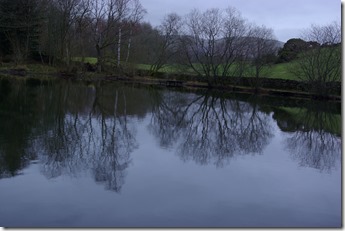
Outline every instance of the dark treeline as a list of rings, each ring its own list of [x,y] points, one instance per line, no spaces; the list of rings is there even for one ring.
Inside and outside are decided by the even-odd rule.
[[[162,68],[166,63],[178,61],[188,65],[196,72],[208,76],[220,76],[227,75],[230,70],[239,74],[244,69],[239,66],[241,62],[237,62],[238,67],[232,68],[236,60],[245,60],[250,53],[258,72],[261,67],[260,58],[275,53],[273,30],[265,27],[247,23],[237,10],[231,7],[225,10],[211,9],[204,12],[194,10],[184,17],[173,13],[166,16],[159,27],[154,28],[148,23],[143,23],[142,19],[146,12],[139,0],[104,0],[100,1],[80,0],[2,0],[0,4],[1,56],[12,60],[18,63],[26,62],[32,58],[53,65],[59,62],[69,66],[74,57],[97,57],[98,70],[102,72],[102,66],[110,61],[114,66],[119,67],[124,63],[135,63],[152,64],[151,70],[155,72]],[[247,37],[247,41],[241,39]]]
[[[121,54],[121,48],[126,44],[129,50],[130,44],[130,38],[135,31],[135,28],[143,17],[145,11],[138,0],[104,0],[98,1],[82,0],[2,0],[0,2],[1,52],[1,56],[12,60],[18,63],[24,63],[31,59],[35,59],[51,65],[63,64],[69,66],[74,57],[81,57],[94,56],[98,58],[100,69],[107,56],[112,57],[116,54]],[[122,60],[122,56],[117,55],[118,60]]]
[[[295,75],[304,80],[325,82],[339,80],[341,51],[340,47],[341,40],[340,25],[336,23],[325,26],[313,26],[304,34],[303,39],[290,39],[283,48],[282,43],[276,40],[273,30],[263,25],[259,26],[246,20],[235,8],[230,7],[223,9],[212,8],[205,11],[191,10],[189,14],[183,16],[173,13],[166,15],[158,27],[153,27],[149,22],[143,22],[143,18],[147,12],[138,0],[0,0],[0,57],[2,62],[13,62],[17,64],[24,64],[30,61],[36,61],[55,66],[72,67],[77,64],[82,65],[88,61],[87,57],[96,57],[97,61],[94,66],[89,66],[92,71],[123,71],[142,63],[150,66],[150,74],[155,74],[167,65],[174,67],[176,72],[196,74],[205,78],[210,85],[220,77],[231,76],[241,77],[250,75],[257,78],[261,76],[265,67],[273,63],[290,61],[297,58],[300,60],[293,69]]]

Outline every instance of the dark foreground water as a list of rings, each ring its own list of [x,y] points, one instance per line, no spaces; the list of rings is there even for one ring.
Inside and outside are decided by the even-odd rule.
[[[94,84],[58,82],[46,85],[38,85],[34,82],[23,83],[1,80],[0,85],[0,226],[7,227],[338,227],[342,226],[341,195],[341,128],[340,105],[328,103],[296,101],[274,98],[268,99],[247,95],[237,96],[211,92],[190,93],[109,83]]]

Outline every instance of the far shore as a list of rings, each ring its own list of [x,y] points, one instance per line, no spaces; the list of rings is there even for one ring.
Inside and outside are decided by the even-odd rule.
[[[24,69],[7,69],[5,70],[0,70],[0,78],[12,78],[26,80],[32,83],[40,84],[42,82],[57,79],[65,79],[75,81],[85,81],[91,83],[101,81],[116,81],[120,82],[144,85],[151,85],[172,88],[199,89],[211,89],[229,92],[234,92],[272,96],[276,96],[292,98],[296,98],[322,100],[341,102],[341,82],[331,83],[326,87],[330,87],[334,90],[332,94],[322,96],[306,91],[312,87],[309,83],[293,80],[275,79],[262,77],[258,79],[253,77],[228,77],[214,83],[210,86],[203,78],[199,77],[174,74],[168,76],[156,77],[144,75],[131,75],[117,75],[102,73],[92,73],[88,72],[81,74],[73,74],[60,72],[56,73],[52,72],[48,73],[30,72]]]

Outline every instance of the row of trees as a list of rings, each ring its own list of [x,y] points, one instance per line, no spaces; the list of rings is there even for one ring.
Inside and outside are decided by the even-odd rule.
[[[298,38],[290,39],[285,43],[284,47],[279,50],[278,54],[277,63],[284,63],[288,62],[291,64],[289,70],[294,76],[303,81],[307,81],[312,84],[311,91],[322,95],[331,93],[332,89],[325,88],[325,83],[329,83],[338,84],[341,80],[341,28],[340,24],[336,22],[333,22],[325,26],[313,25],[305,31],[302,37],[304,39]]]
[[[133,33],[134,26],[140,21],[146,12],[138,0],[101,0],[97,1],[87,0],[2,0],[0,6],[1,56],[8,54],[17,63],[25,62],[32,58],[37,58],[50,64],[55,64],[58,62],[70,65],[74,57],[98,56],[99,72],[106,56],[117,54],[117,65],[120,64],[123,41],[125,37],[129,40],[127,44],[129,56],[131,34]]]
[[[276,56],[278,48],[278,42],[274,36],[273,30],[264,26],[258,26],[252,23],[248,23],[235,8],[230,7],[224,10],[214,8],[202,12],[196,9],[192,11],[183,18],[174,13],[167,15],[159,28],[161,35],[161,40],[156,61],[150,70],[157,71],[165,64],[172,63],[176,63],[194,71],[197,75],[206,77],[209,81],[214,81],[216,77],[235,76],[242,76],[248,65],[254,66],[253,76],[259,77],[264,66],[270,62],[270,57]]]
[[[195,9],[185,16],[181,16],[175,13],[167,14],[158,27],[154,28],[148,23],[143,23],[142,20],[146,12],[139,0],[1,0],[0,4],[0,57],[11,59],[18,63],[26,62],[31,59],[36,59],[51,65],[62,64],[69,67],[75,60],[82,61],[89,56],[97,58],[97,71],[102,72],[107,67],[119,70],[130,64],[146,64],[150,65],[151,74],[156,73],[166,65],[179,67],[184,73],[189,72],[205,77],[210,84],[220,78],[227,76],[242,77],[245,73],[258,78],[267,64],[275,62],[278,54],[278,61],[283,62],[298,59],[299,61],[293,69],[296,76],[313,81],[334,81],[339,79],[341,54],[340,48],[341,38],[341,31],[340,26],[337,22],[326,26],[313,26],[304,34],[303,39],[293,39],[288,41],[280,51],[281,45],[275,38],[273,30],[263,25],[259,26],[249,22],[234,8],[219,9],[215,8],[201,11]]]
[[[172,63],[184,64],[200,76],[206,76],[210,81],[214,81],[217,77],[234,76],[242,77],[246,73],[257,78],[261,75],[264,68],[270,64],[282,62],[291,62],[289,70],[295,77],[303,81],[307,81],[313,85],[312,91],[321,94],[329,94],[323,86],[326,82],[338,83],[341,78],[341,25],[337,22],[333,22],[327,25],[313,25],[303,32],[300,39],[289,39],[282,48],[275,38],[272,29],[247,22],[235,8],[227,8],[226,10],[212,9],[202,12],[195,10],[182,19],[176,14],[169,15],[165,18],[161,29],[165,39],[164,46],[160,46],[167,59],[158,58],[160,63],[169,63],[169,59],[174,56],[170,53],[175,51],[175,58]],[[166,49],[166,44],[171,45],[170,49]]]
[[[335,22],[324,26],[318,26],[314,25],[306,32],[304,36],[307,41],[315,41],[315,43],[305,51],[300,53],[299,58],[295,62],[292,69],[292,73],[301,80],[305,80],[313,84],[312,91],[322,95],[326,95],[330,93],[329,90],[324,87],[325,83],[330,82],[336,83],[341,81],[341,67],[342,63],[341,46],[341,28],[340,24]]]
[[[130,57],[134,39],[136,49],[144,48],[152,56],[149,60],[152,65],[151,70],[155,72],[162,68],[165,64],[179,60],[184,64],[188,64],[197,74],[209,76],[223,76],[233,72],[240,73],[243,68],[233,66],[237,60],[245,60],[250,55],[259,72],[263,56],[274,53],[274,38],[272,30],[263,26],[256,26],[248,23],[235,8],[228,8],[224,10],[216,9],[210,9],[203,12],[194,10],[184,17],[178,15],[174,13],[166,16],[159,27],[154,29],[148,24],[140,23],[146,12],[139,0],[102,0],[98,1],[84,0],[4,0],[0,2],[1,55],[9,54],[16,63],[24,62],[31,58],[35,57],[53,64],[58,61],[69,65],[74,57],[97,56],[98,70],[102,72],[102,66],[106,61],[113,60],[118,68],[123,62],[136,61]],[[150,46],[139,46],[143,43],[150,44]],[[177,53],[183,57],[176,57]],[[147,60],[143,58],[139,61]]]

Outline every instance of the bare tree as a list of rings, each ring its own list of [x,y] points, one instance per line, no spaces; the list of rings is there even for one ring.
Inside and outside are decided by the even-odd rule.
[[[248,58],[251,62],[251,63],[254,68],[254,74],[256,78],[259,78],[263,70],[269,63],[270,57],[275,56],[277,52],[277,48],[274,34],[272,29],[265,26],[264,25],[260,26],[253,25],[250,31],[250,37],[248,38],[249,42],[248,45],[249,49]]]
[[[71,54],[76,57],[80,57],[82,62],[86,61],[85,60],[85,56],[86,56],[88,52],[87,47],[91,46],[90,45],[89,38],[90,30],[89,30],[91,23],[90,18],[91,6],[92,0],[82,0],[82,2],[80,2],[80,9],[78,14],[74,21],[74,24],[72,25],[71,40]]]
[[[116,64],[119,68],[121,60],[121,51],[123,32],[124,25],[132,24],[139,22],[142,18],[145,11],[138,0],[102,0],[98,1],[93,1],[92,13],[91,13],[93,41],[94,41],[97,53],[98,72],[102,71],[102,67],[105,61],[104,58],[104,54],[108,47],[109,53],[113,53],[111,49],[115,46],[116,48],[116,54],[117,60]],[[127,46],[128,49],[130,49],[130,45]],[[129,44],[132,42],[129,40]]]
[[[246,58],[248,53],[248,42],[247,38],[250,32],[248,25],[246,21],[236,9],[232,7],[228,7],[225,11],[224,28],[224,34],[223,49],[227,52],[225,52],[222,76],[234,76],[241,77],[243,74],[246,62]]]
[[[43,26],[44,20],[45,0],[2,0],[0,3],[0,30],[5,36],[10,45],[10,48],[13,55],[13,59],[17,64],[27,60],[32,53],[33,52],[38,52],[38,48],[39,38],[41,35],[41,30]]]
[[[311,28],[304,32],[304,40],[314,42],[309,49],[301,53],[299,58],[293,68],[292,72],[300,79],[311,83],[313,87],[309,90],[322,95],[327,94],[332,90],[325,87],[325,83],[335,83],[341,81],[341,27],[339,23],[333,21],[333,23],[323,26],[312,25]]]
[[[182,42],[187,64],[200,76],[205,76],[209,84],[211,84],[219,77],[224,77],[234,73],[241,74],[235,66],[237,66],[236,60],[242,58],[246,40],[242,40],[247,34],[248,32],[245,20],[241,16],[239,12],[234,8],[229,8],[224,11],[217,9],[210,9],[202,13],[198,10],[194,10],[185,18],[185,33]]]
[[[121,50],[123,38],[123,31],[125,24],[129,25],[129,27],[127,27],[129,32],[131,32],[131,26],[134,24],[138,23],[143,17],[143,16],[146,12],[146,11],[142,6],[139,0],[111,0],[110,3],[111,7],[117,15],[118,30],[117,51],[117,60],[116,64],[117,68],[119,68],[121,64]],[[129,41],[129,45],[130,43],[132,41]],[[129,47],[130,49],[130,44]]]
[[[138,23],[137,25],[132,27],[132,35],[131,40],[130,53],[131,53],[127,62],[145,64],[150,65],[156,61],[156,52],[158,49],[158,45],[157,38],[159,38],[158,32],[157,28],[153,28],[150,23]]]
[[[117,66],[119,69],[121,60],[121,55],[122,29],[123,25],[126,20],[127,15],[129,10],[129,4],[130,0],[118,0],[114,1],[110,1],[110,3],[112,6],[116,11],[118,15],[118,32],[117,51]]]
[[[156,39],[158,44],[154,50],[155,56],[155,60],[151,66],[149,70],[153,73],[159,72],[158,71],[167,64],[178,50],[177,46],[179,41],[178,37],[180,33],[180,30],[182,26],[182,18],[175,13],[170,13],[164,17],[163,21],[158,28],[159,33]]]
[[[69,66],[71,60],[73,55],[71,53],[73,36],[74,32],[74,27],[77,23],[77,21],[83,19],[87,14],[89,10],[89,1],[85,0],[53,0],[53,5],[58,9],[60,22],[59,27],[54,29],[59,30],[60,39],[59,40],[60,44],[59,49],[60,47],[59,55],[61,60],[63,60]]]
[[[133,4],[132,11],[131,16],[130,14],[128,25],[129,25],[128,29],[129,31],[127,47],[126,62],[127,65],[129,59],[131,48],[133,32],[133,28],[143,19],[143,17],[147,12],[143,7],[140,2],[139,0],[133,0],[132,3]]]
[[[92,30],[92,39],[95,44],[97,55],[97,69],[100,73],[103,68],[105,62],[104,57],[106,49],[116,44],[117,40],[116,37],[116,33],[121,15],[119,15],[119,11],[115,0],[102,0],[98,1],[93,1],[92,12],[91,10]]]
[[[91,28],[92,40],[95,45],[96,50],[97,54],[96,53],[97,61],[97,69],[100,73],[102,71],[103,61],[103,56],[102,52],[104,49],[112,44],[111,41],[108,41],[110,36],[109,35],[111,28],[111,26],[106,17],[107,15],[106,9],[105,0],[101,0],[97,1],[92,1],[92,8],[90,17],[91,23]]]
[[[187,15],[185,24],[186,24],[186,35],[183,41],[184,48],[188,63],[193,70],[200,76],[206,76],[209,82],[211,81],[211,77],[218,76],[218,72],[217,74],[219,64],[216,60],[216,58],[219,54],[216,45],[216,41],[221,38],[222,18],[221,13],[219,9],[210,9],[203,13],[195,9],[191,13]]]

